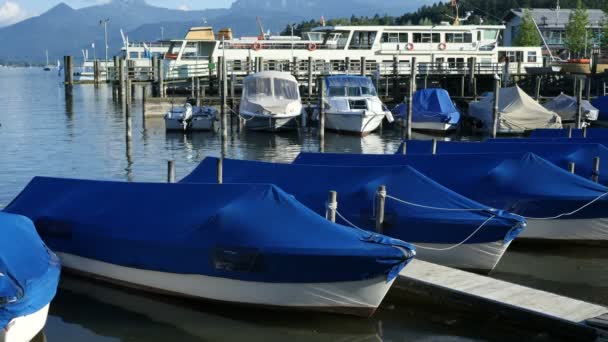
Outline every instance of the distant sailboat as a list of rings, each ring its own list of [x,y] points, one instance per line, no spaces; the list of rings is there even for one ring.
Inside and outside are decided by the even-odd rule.
[[[45,50],[46,58],[46,62],[45,66],[43,70],[45,71],[49,71],[51,70],[51,66],[49,65],[49,61],[48,50]]]

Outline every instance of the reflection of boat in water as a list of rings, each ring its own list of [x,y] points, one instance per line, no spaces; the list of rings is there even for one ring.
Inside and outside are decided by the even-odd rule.
[[[152,325],[151,330],[157,330],[158,325],[165,325],[175,329],[163,329],[175,332],[172,340],[187,341],[195,340],[222,341],[252,340],[257,341],[310,341],[380,341],[373,321],[326,314],[311,315],[306,313],[280,312],[243,307],[235,307],[211,303],[200,304],[187,300],[146,295],[135,291],[109,286],[105,286],[79,277],[67,276],[62,279],[61,288],[64,292],[105,304],[116,308],[110,311],[113,316],[118,311],[138,314],[129,318],[129,324],[137,323],[137,326]],[[105,336],[115,336],[121,338],[121,330],[115,325],[99,324],[100,316],[82,317],[73,313],[62,312],[58,313],[67,321],[76,323]],[[133,318],[139,318],[134,323]]]

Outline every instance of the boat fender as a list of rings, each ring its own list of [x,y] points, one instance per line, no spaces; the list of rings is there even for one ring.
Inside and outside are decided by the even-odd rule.
[[[414,45],[412,43],[408,43],[406,46],[406,48],[408,51],[412,51],[414,49]]]
[[[443,50],[442,51],[446,49],[447,47],[448,46],[444,43],[440,43],[438,46],[439,50]]]
[[[308,50],[311,51],[311,52],[316,50],[317,48],[317,47],[316,43],[309,43],[308,46]]]
[[[257,42],[252,45],[253,50],[258,51],[262,49],[262,46],[260,42]]]

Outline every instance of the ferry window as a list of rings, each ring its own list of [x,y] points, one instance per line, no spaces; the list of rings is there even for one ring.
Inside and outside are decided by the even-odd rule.
[[[252,96],[261,95],[268,96],[272,95],[271,83],[271,79],[265,78],[251,78],[245,82],[245,86],[247,95]]]
[[[349,48],[352,49],[371,49],[374,43],[376,37],[377,31],[354,31],[351,40]]]
[[[484,30],[483,33],[483,39],[486,40],[493,40],[497,39],[498,30]]]
[[[284,99],[295,100],[299,99],[298,85],[294,82],[288,80],[282,79],[274,79],[274,97],[280,99]]]
[[[472,34],[470,33],[446,33],[446,42],[449,43],[471,43],[472,41]]]
[[[387,32],[386,32],[382,34],[382,37],[381,42],[384,43],[407,43],[408,41],[408,37],[407,33]]]
[[[527,62],[530,63],[536,63],[537,61],[537,55],[535,51],[529,51],[527,54]]]
[[[139,53],[137,52],[130,52],[129,54],[129,58],[131,59],[135,59],[139,58]]]
[[[414,33],[413,36],[413,42],[418,43],[439,43],[440,41],[440,34],[438,33],[433,33],[431,38],[431,33]],[[432,42],[431,40],[432,37]]]

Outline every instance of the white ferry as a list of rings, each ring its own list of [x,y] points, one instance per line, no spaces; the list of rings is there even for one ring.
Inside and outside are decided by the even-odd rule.
[[[257,37],[233,38],[230,29],[222,29],[216,37],[211,27],[192,27],[184,39],[172,40],[169,50],[165,55],[165,78],[183,78],[208,75],[210,68],[215,70],[215,61],[224,55],[234,73],[252,71],[251,63],[259,56],[268,64],[267,70],[280,70],[295,59],[302,62],[310,57],[314,60],[316,71],[328,74],[348,71],[359,72],[361,57],[366,59],[365,71],[371,73],[389,74],[393,72],[393,59],[396,55],[400,63],[408,67],[412,57],[416,57],[420,72],[464,74],[471,58],[476,58],[478,73],[503,73],[505,60],[517,62],[510,64],[511,71],[525,73],[525,68],[542,66],[541,48],[500,48],[498,42],[504,25],[453,25],[445,24],[431,26],[324,26],[315,28],[301,37],[261,35]],[[344,67],[345,58],[350,58],[351,65]]]

